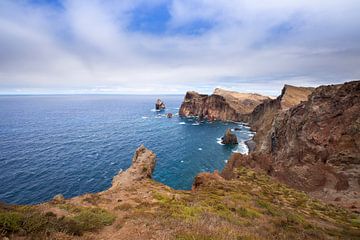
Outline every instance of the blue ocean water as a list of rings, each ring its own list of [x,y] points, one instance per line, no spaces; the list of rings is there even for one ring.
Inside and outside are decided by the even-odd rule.
[[[55,95],[51,96],[0,96],[0,201],[17,204],[33,204],[49,200],[55,195],[61,193],[67,198],[86,193],[102,191],[110,187],[112,178],[121,170],[130,167],[132,157],[137,147],[143,144],[157,154],[157,163],[153,178],[176,189],[190,189],[195,175],[203,171],[221,170],[232,151],[246,152],[246,147],[242,142],[251,138],[252,134],[248,128],[238,123],[199,123],[194,119],[181,118],[176,115],[170,119],[164,115],[168,112],[177,113],[184,96],[159,96],[166,104],[167,108],[165,112],[154,112],[154,104],[158,96],[93,95]],[[242,143],[237,147],[220,146],[218,138],[222,136],[227,128],[241,127],[241,131],[235,131]]]

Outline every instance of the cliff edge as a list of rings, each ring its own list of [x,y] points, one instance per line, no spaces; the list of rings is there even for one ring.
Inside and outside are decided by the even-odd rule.
[[[258,150],[265,151],[267,147],[267,143],[266,139],[272,126],[273,122],[275,118],[279,113],[287,110],[292,107],[296,106],[302,102],[307,101],[309,95],[313,92],[314,88],[304,87],[299,87],[288,85],[284,85],[280,95],[275,99],[267,100],[255,107],[255,109],[248,115],[247,120],[251,127],[253,131],[256,131],[256,134],[254,138]]]
[[[277,101],[270,104],[257,107],[264,109],[268,106],[266,113],[257,115],[252,121],[255,127],[261,130],[260,135],[254,139],[257,145],[255,152],[248,156],[233,155],[222,173],[224,177],[231,178],[232,169],[240,165],[264,171],[268,174],[293,187],[308,192],[313,196],[331,203],[346,207],[355,212],[360,211],[360,121],[360,80],[337,85],[321,86],[313,90],[307,100],[288,109],[282,110],[281,101]],[[280,109],[280,111],[273,111],[273,109]]]
[[[239,121],[243,120],[245,115],[251,113],[255,107],[264,101],[270,99],[270,98],[258,94],[244,93],[240,93],[217,88],[212,95],[209,96],[204,94],[200,94],[196,92],[192,91],[187,92],[179,110],[179,115],[185,117],[194,116],[198,117],[202,119],[214,120],[231,121]]]

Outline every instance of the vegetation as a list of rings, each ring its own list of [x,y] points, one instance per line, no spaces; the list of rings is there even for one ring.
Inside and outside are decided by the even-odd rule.
[[[74,200],[61,203],[50,203],[46,205],[47,212],[36,206],[0,206],[0,234],[7,235],[13,234],[30,236],[36,239],[43,238],[52,238],[52,233],[60,232],[71,236],[75,235],[80,236],[87,232],[84,236],[85,239],[105,226],[112,225],[106,232],[123,233],[129,234],[135,232],[140,239],[210,240],[242,240],[277,239],[359,239],[360,233],[360,217],[343,209],[312,199],[304,193],[290,188],[264,175],[245,168],[237,168],[235,179],[227,181],[219,178],[207,179],[194,191],[177,191],[155,182],[149,179],[136,182],[126,188],[97,195],[85,195]],[[110,213],[99,206],[114,210]]]
[[[278,182],[266,175],[260,174],[245,168],[238,168],[236,172],[237,178],[229,181],[209,181],[194,192],[178,191],[153,191],[153,197],[157,203],[151,207],[133,209],[139,217],[146,213],[156,212],[157,221],[171,221],[176,232],[175,239],[290,239],[333,239],[358,239],[360,234],[359,216],[351,213],[343,209],[314,200],[309,197],[304,193],[290,188]],[[156,207],[156,211],[151,210]]]
[[[64,217],[57,217],[57,215],[52,212],[48,212],[44,213],[39,211],[36,207],[30,206],[1,206],[0,211],[0,233],[4,235],[8,235],[13,233],[17,233],[21,235],[25,235],[32,236],[36,238],[44,238],[48,235],[55,232],[61,232],[73,235],[81,235],[86,231],[94,231],[100,229],[105,226],[112,224],[115,219],[113,215],[102,209],[98,208],[93,208],[77,207],[63,204],[61,207],[70,211],[71,215]]]

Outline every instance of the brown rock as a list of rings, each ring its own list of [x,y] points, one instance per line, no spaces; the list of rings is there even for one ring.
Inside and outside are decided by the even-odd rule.
[[[222,138],[222,144],[230,145],[234,145],[238,144],[238,141],[236,135],[232,133],[230,129],[227,129],[226,133],[225,134]]]
[[[250,122],[254,128],[261,130],[260,136],[255,137],[256,146],[255,153],[247,157],[237,157],[233,160],[229,161],[223,172],[229,176],[233,167],[241,163],[254,168],[261,168],[273,176],[293,187],[309,192],[312,196],[329,201],[341,196],[341,201],[335,202],[345,207],[351,206],[350,202],[357,202],[360,189],[358,178],[360,174],[360,80],[342,84],[318,87],[310,94],[307,101],[286,109],[292,101],[282,100],[288,88],[284,88],[282,95],[275,101],[270,101],[260,105],[255,109]],[[269,164],[272,169],[268,169]]]
[[[54,196],[52,200],[53,202],[57,203],[61,203],[65,202],[65,199],[63,195],[62,194],[58,194]]]
[[[243,120],[247,114],[251,113],[256,106],[261,103],[265,100],[270,98],[258,94],[240,93],[225,90],[216,88],[212,95],[209,96],[192,91],[187,92],[184,99],[179,111],[179,115],[184,117],[195,116],[199,117],[201,119],[207,119],[210,121],[218,120],[227,121],[227,120],[238,121]]]
[[[205,172],[203,173],[199,173],[195,178],[192,187],[193,190],[195,190],[201,186],[205,185],[213,181],[220,181],[224,179],[219,175],[218,171],[214,171],[214,173]]]
[[[155,109],[158,110],[164,110],[165,109],[165,105],[163,101],[159,99],[158,98],[155,104]]]
[[[132,160],[132,165],[125,171],[120,171],[118,175],[113,178],[112,185],[112,189],[122,185],[126,186],[131,185],[134,181],[138,181],[147,178],[152,178],[152,174],[155,166],[156,160],[156,155],[151,151],[145,148],[142,144],[136,151]]]
[[[275,99],[267,100],[257,106],[252,113],[248,115],[248,119],[247,120],[250,124],[253,130],[256,131],[256,135],[254,137],[258,150],[263,151],[268,148],[268,144],[267,139],[270,138],[269,133],[275,118],[279,113],[297,105],[304,101],[307,101],[308,97],[312,92],[315,88],[297,87],[289,85],[285,85],[282,90],[282,94]]]

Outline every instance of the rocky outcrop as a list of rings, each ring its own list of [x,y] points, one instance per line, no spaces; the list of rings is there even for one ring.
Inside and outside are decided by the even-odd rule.
[[[315,197],[350,208],[355,211],[360,211],[360,109],[360,80],[343,84],[318,87],[311,93],[307,101],[299,104],[289,109],[278,112],[274,117],[268,132],[264,131],[263,143],[259,142],[259,138],[255,139],[257,144],[261,144],[261,148],[257,148],[255,152],[245,157],[234,154],[223,171],[224,177],[231,177],[231,171],[238,165],[246,166],[262,170],[293,187],[308,192]]]
[[[239,93],[216,88],[212,95],[209,96],[192,91],[187,92],[184,99],[179,111],[179,115],[184,117],[195,116],[200,118],[204,118],[210,120],[234,121],[238,121],[243,120],[245,115],[251,113],[256,106],[269,98],[258,94]]]
[[[222,144],[229,145],[234,145],[238,144],[237,136],[236,135],[232,133],[230,129],[227,129],[226,133],[225,134],[222,138]]]
[[[157,100],[155,104],[155,109],[158,110],[164,110],[166,108],[165,104],[162,100],[158,99]]]
[[[131,166],[125,171],[120,171],[118,175],[113,178],[111,190],[120,186],[127,186],[131,185],[135,181],[137,181],[148,178],[151,178],[155,166],[156,160],[156,155],[151,151],[145,148],[142,144],[136,151],[132,160]]]
[[[257,150],[264,151],[268,147],[266,139],[270,137],[268,135],[273,123],[275,118],[279,113],[297,105],[304,101],[307,101],[308,97],[312,92],[314,88],[301,87],[297,87],[289,85],[285,85],[282,90],[281,95],[275,99],[267,100],[257,106],[251,114],[249,114],[247,121],[250,123],[252,130],[257,132],[254,138],[257,145]]]
[[[203,185],[208,183],[212,181],[220,181],[224,180],[220,175],[218,171],[216,170],[215,169],[214,173],[204,172],[200,173],[196,176],[195,177],[192,187],[192,190],[195,190],[199,188]]]

